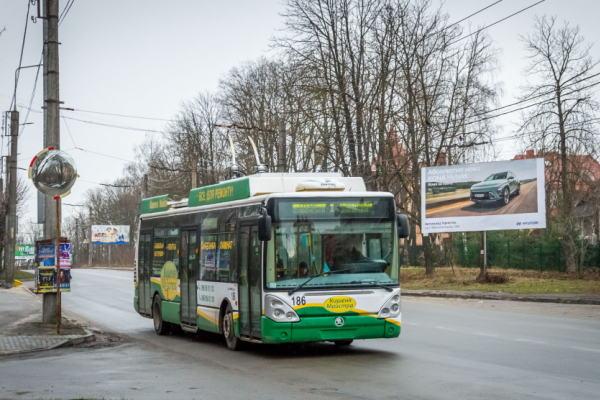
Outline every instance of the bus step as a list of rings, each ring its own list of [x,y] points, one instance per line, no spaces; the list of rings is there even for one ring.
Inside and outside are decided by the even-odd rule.
[[[181,323],[181,327],[184,331],[189,332],[195,333],[197,330],[197,325],[188,324],[184,323]]]

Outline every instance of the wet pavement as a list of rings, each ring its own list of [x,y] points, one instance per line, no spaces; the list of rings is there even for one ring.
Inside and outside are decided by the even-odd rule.
[[[0,359],[0,398],[65,398],[96,397],[126,399],[158,398],[165,399],[196,398],[327,399],[334,398],[513,399],[518,398],[561,399],[590,399],[600,394],[600,306],[525,303],[450,299],[429,299],[403,298],[402,334],[399,339],[357,341],[343,349],[328,343],[286,346],[255,345],[243,352],[230,352],[217,335],[156,336],[151,321],[136,314],[133,308],[133,290],[132,273],[127,271],[73,270],[73,291],[63,297],[63,308],[102,330],[111,330],[130,338],[127,343],[105,347],[52,350],[38,356],[11,356]],[[66,378],[57,386],[60,375]]]

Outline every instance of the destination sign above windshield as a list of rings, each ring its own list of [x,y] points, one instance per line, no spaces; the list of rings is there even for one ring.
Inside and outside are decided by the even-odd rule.
[[[315,219],[344,218],[390,218],[393,208],[391,201],[393,199],[359,198],[334,198],[330,199],[319,199],[318,201],[294,200],[280,200],[278,203],[278,219],[286,220],[302,218]]]

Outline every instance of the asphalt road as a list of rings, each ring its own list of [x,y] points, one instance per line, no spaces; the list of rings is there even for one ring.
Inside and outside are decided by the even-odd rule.
[[[237,399],[398,399],[596,399],[600,390],[600,306],[569,306],[556,304],[462,301],[403,298],[402,334],[399,339],[358,341],[346,348],[337,348],[330,344],[279,346],[256,345],[243,352],[232,352],[215,336],[195,338],[190,335],[158,337],[154,334],[151,320],[140,317],[133,310],[132,272],[97,270],[73,270],[72,293],[63,294],[63,308],[103,329],[109,329],[129,336],[132,340],[125,345],[95,349],[63,349],[32,355],[0,359],[0,398],[67,398],[92,397],[134,399],[226,398]],[[562,312],[576,317],[561,316]]]
[[[427,211],[427,218],[459,217],[485,215],[517,214],[524,213],[537,213],[537,181],[532,181],[521,185],[520,194],[511,196],[510,202],[506,205],[501,202],[487,202],[475,203],[470,200],[462,201],[432,209]]]

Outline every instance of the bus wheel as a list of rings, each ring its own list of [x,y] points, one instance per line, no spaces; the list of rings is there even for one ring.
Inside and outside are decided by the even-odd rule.
[[[162,320],[161,305],[160,296],[155,296],[153,304],[153,316],[154,326],[155,332],[159,335],[166,335],[169,331],[170,325]]]
[[[239,338],[235,337],[233,315],[233,313],[230,305],[227,305],[226,311],[223,316],[222,323],[223,335],[226,341],[227,345],[229,349],[235,351],[240,350],[242,346],[242,342]]]
[[[338,340],[334,341],[335,346],[341,347],[342,346],[348,346],[354,341],[352,340]]]

